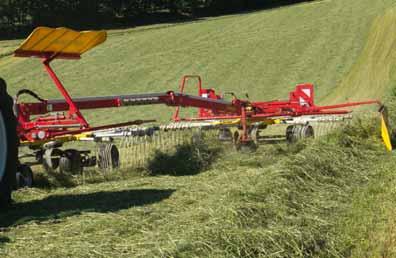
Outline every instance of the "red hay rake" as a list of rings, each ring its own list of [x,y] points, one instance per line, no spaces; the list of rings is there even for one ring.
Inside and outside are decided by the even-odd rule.
[[[232,141],[237,149],[245,148],[254,149],[262,136],[261,131],[271,125],[286,125],[286,132],[281,136],[291,143],[302,138],[313,137],[315,133],[313,123],[341,122],[350,118],[351,111],[346,108],[372,104],[381,105],[377,100],[354,102],[325,106],[317,106],[314,101],[314,86],[310,84],[299,84],[289,95],[288,100],[281,100],[258,102],[238,98],[234,95],[228,100],[211,88],[203,88],[201,78],[197,76],[184,76],[181,81],[179,92],[169,91],[161,93],[136,94],[130,95],[72,98],[49,64],[55,59],[79,59],[83,53],[104,42],[106,38],[106,32],[102,31],[78,32],[63,28],[56,29],[40,27],[33,31],[29,37],[15,52],[16,57],[40,57],[46,71],[63,97],[63,99],[43,99],[30,90],[21,90],[17,95],[17,100],[14,108],[19,122],[18,133],[22,145],[30,148],[34,153],[22,157],[34,157],[35,161],[27,165],[42,164],[49,172],[59,168],[61,172],[78,173],[85,167],[96,165],[103,169],[116,168],[120,166],[120,154],[112,139],[122,138],[121,149],[133,149],[137,152],[143,152],[146,145],[146,139],[156,142],[161,146],[170,146],[184,142],[170,137],[166,142],[157,132],[166,131],[175,138],[176,132],[191,129],[216,129],[220,140]],[[136,120],[101,126],[91,126],[82,114],[80,110],[103,108],[115,108],[125,106],[151,105],[162,104],[176,107],[171,124],[145,127],[137,126],[155,120]],[[70,141],[92,141],[98,143],[96,155],[91,155],[89,150],[61,149],[62,145]],[[187,81],[197,80],[198,95],[184,94]],[[180,107],[198,108],[198,114],[193,117],[181,117]],[[38,102],[18,103],[18,97],[23,94],[28,94],[36,98]],[[391,149],[387,127],[383,126],[382,131],[387,148]],[[135,156],[137,153],[127,152],[123,156]],[[141,166],[144,162],[144,157],[140,163],[136,165]],[[383,125],[387,122],[383,117]]]

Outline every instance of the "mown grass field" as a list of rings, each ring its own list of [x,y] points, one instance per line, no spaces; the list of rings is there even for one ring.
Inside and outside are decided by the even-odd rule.
[[[95,178],[71,187],[39,187],[15,192],[16,208],[0,216],[0,255],[7,257],[290,257],[395,257],[396,236],[393,204],[395,200],[394,155],[385,153],[376,136],[377,129],[373,120],[364,120],[329,137],[293,146],[279,145],[261,146],[256,154],[239,154],[225,147],[207,170],[195,175],[182,176],[166,175],[149,176],[133,171],[123,171],[109,178]],[[185,74],[200,74],[207,86],[234,92],[241,97],[246,91],[255,100],[285,98],[298,82],[315,82],[317,100],[323,103],[370,98],[384,98],[394,86],[394,27],[396,20],[394,1],[348,0],[323,0],[275,9],[203,20],[182,24],[111,31],[106,43],[83,56],[81,61],[56,61],[54,66],[73,96],[102,95],[163,91],[177,88],[178,79]],[[36,59],[17,59],[8,55],[21,41],[0,41],[0,75],[8,81],[12,94],[22,87],[31,88],[46,98],[59,97]],[[87,115],[96,123],[142,118],[153,118],[167,122],[171,109],[160,107],[140,107],[131,109],[98,111]]]
[[[298,83],[311,82],[316,85],[317,100],[323,99],[343,82],[361,56],[368,39],[374,19],[383,15],[392,5],[393,1],[347,1],[333,0],[331,1],[320,1],[265,11],[222,17],[183,24],[147,27],[110,32],[106,43],[86,54],[81,61],[56,61],[54,66],[73,96],[101,95],[165,91],[171,89],[176,90],[181,76],[187,74],[198,74],[202,76],[206,86],[224,91],[232,91],[242,97],[246,91],[253,98],[259,100],[286,98],[288,93]],[[8,56],[0,59],[1,74],[9,82],[12,93],[24,87],[36,90],[40,95],[50,98],[59,96],[37,59],[25,60]],[[130,110],[108,110],[88,115],[100,119],[99,123],[123,119],[128,116],[133,119],[144,116],[165,120],[170,117],[169,109],[161,107],[146,107]],[[5,53],[17,46],[18,41],[1,42]],[[377,97],[384,92],[368,86],[364,91],[371,92]],[[382,38],[395,38],[385,33]],[[346,92],[344,97],[355,97]],[[372,97],[368,94],[362,97]]]

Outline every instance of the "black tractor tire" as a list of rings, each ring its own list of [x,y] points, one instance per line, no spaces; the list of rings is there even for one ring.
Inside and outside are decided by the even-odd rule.
[[[7,117],[2,114],[0,109],[0,211],[5,209],[10,206],[12,201],[11,196],[12,192],[15,187],[15,173],[18,160],[17,159],[17,155],[14,155],[17,150],[17,145],[16,133],[9,133],[6,127],[8,122]],[[15,146],[11,145],[15,143]]]

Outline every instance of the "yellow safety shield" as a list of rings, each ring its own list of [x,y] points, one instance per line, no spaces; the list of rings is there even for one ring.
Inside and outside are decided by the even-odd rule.
[[[384,117],[381,117],[381,135],[385,146],[388,151],[392,151],[393,148],[391,142],[389,133],[388,128],[385,121]]]
[[[383,105],[380,109],[381,117],[381,136],[383,140],[385,146],[388,151],[392,151],[393,147],[392,148],[391,138],[389,132],[389,128],[388,112],[386,107],[384,106]]]
[[[105,41],[107,37],[106,31],[84,31],[80,32],[65,28],[37,27],[30,35],[20,46],[15,52],[15,56],[28,57],[32,56],[43,57],[51,57],[55,56],[61,58],[78,58],[82,54]]]

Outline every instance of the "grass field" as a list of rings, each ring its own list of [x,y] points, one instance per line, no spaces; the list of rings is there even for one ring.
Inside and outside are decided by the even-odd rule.
[[[375,135],[377,130],[372,120],[365,120],[326,138],[290,147],[283,145],[262,146],[256,154],[239,154],[223,147],[218,158],[202,173],[182,176],[166,175],[150,176],[138,171],[124,171],[108,178],[79,179],[75,186],[41,187],[16,191],[16,209],[0,215],[0,255],[7,257],[279,257],[395,257],[396,236],[393,204],[395,200],[394,155],[386,154]],[[393,0],[324,0],[275,9],[208,19],[182,24],[110,31],[107,42],[83,56],[81,61],[56,61],[54,66],[73,96],[102,95],[164,91],[177,88],[178,79],[185,74],[200,74],[207,86],[234,92],[241,97],[247,91],[252,99],[261,100],[283,98],[300,82],[315,83],[317,100],[323,103],[370,98],[385,98],[395,86],[394,69],[396,13]],[[23,87],[33,89],[46,98],[59,97],[36,59],[13,59],[9,54],[21,41],[0,41],[0,75],[8,81],[12,93]],[[98,124],[141,118],[154,118],[165,122],[170,115],[170,109],[161,107],[98,111],[87,116]]]
[[[198,74],[203,77],[205,85],[224,91],[233,91],[241,97],[247,91],[253,99],[263,100],[277,98],[287,98],[287,94],[297,83],[313,82],[316,86],[318,100],[323,99],[343,82],[361,56],[375,18],[381,16],[394,1],[376,1],[362,0],[357,4],[354,0],[346,1],[335,0],[331,1],[320,1],[254,13],[221,17],[213,19],[183,24],[125,30],[110,32],[108,42],[84,55],[82,61],[57,61],[54,66],[73,96],[98,95],[162,91],[177,88],[179,79],[186,74]],[[36,90],[39,94],[49,98],[59,96],[37,60],[23,60],[11,57],[0,58],[1,75],[7,79],[13,92],[21,88],[26,87]],[[100,118],[101,123],[117,120],[128,115],[134,118],[144,115],[163,120],[170,118],[169,109],[160,107],[134,109],[123,112],[121,117],[119,110],[97,112],[88,117]],[[2,42],[8,52],[12,47],[12,42],[17,46],[18,41]],[[373,93],[377,91],[370,88]]]

